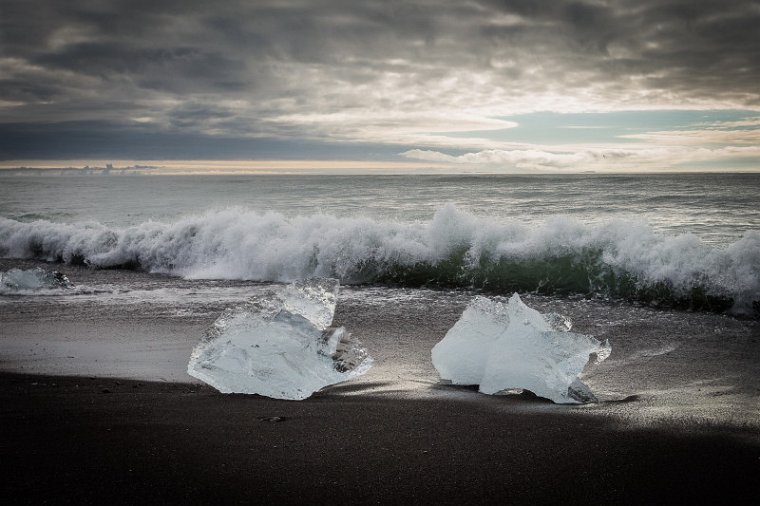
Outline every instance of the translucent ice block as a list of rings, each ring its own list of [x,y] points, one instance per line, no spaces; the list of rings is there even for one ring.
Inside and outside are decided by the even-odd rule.
[[[476,297],[456,323],[432,350],[433,364],[443,380],[462,385],[478,385],[482,393],[493,394],[512,389],[525,389],[558,403],[590,402],[596,400],[589,388],[579,380],[579,376],[589,361],[600,362],[609,356],[612,346],[606,341],[602,343],[590,336],[569,332],[569,321],[555,314],[544,315],[525,305],[515,293],[506,304],[482,297]]]
[[[258,394],[274,398],[297,400],[305,399],[323,387],[361,376],[371,367],[372,361],[367,352],[343,327],[331,328],[339,285],[336,279],[311,279],[297,282],[253,299],[242,305],[225,311],[214,323],[192,353],[187,373],[205,382],[224,393]]]
[[[21,290],[38,290],[64,288],[71,288],[73,285],[63,273],[56,271],[50,271],[40,268],[26,270],[18,269],[11,269],[6,272],[0,272],[0,290],[6,291]]]

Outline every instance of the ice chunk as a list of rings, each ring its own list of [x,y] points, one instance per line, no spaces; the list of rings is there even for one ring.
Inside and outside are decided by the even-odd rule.
[[[480,392],[493,394],[512,389],[527,389],[538,395],[559,403],[592,402],[596,400],[589,388],[578,379],[588,362],[600,362],[609,356],[612,348],[606,340],[603,344],[591,336],[569,332],[569,321],[555,314],[544,315],[525,305],[516,293],[505,303],[477,296],[456,323],[432,350],[433,364],[443,380],[462,385],[479,385]]]
[[[257,297],[240,306],[226,310],[214,323],[192,353],[188,366],[188,374],[205,382],[224,393],[258,394],[274,398],[297,400],[305,399],[323,387],[361,376],[371,367],[372,361],[367,352],[343,327],[331,328],[339,285],[335,279],[311,279],[297,282]]]
[[[11,269],[6,272],[0,272],[0,289],[13,291],[22,290],[34,290],[64,288],[71,288],[73,285],[65,275],[58,271],[49,271],[39,268],[29,270]]]

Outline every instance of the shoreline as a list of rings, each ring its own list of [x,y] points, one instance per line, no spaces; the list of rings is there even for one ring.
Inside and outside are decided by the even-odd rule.
[[[442,385],[430,359],[430,350],[448,332],[474,293],[349,286],[341,291],[334,322],[358,336],[375,360],[375,366],[362,378],[329,387],[302,401],[283,401],[254,396],[221,394],[185,374],[191,350],[220,312],[267,285],[183,279],[137,272],[60,266],[74,281],[95,290],[67,294],[5,298],[0,305],[0,439],[1,501],[11,504],[206,504],[210,503],[343,504],[555,504],[753,503],[760,464],[760,438],[757,366],[760,361],[760,323],[705,313],[689,313],[554,297],[526,296],[533,308],[569,315],[577,331],[612,341],[612,355],[583,376],[602,404],[565,406],[526,396],[487,396],[470,388]],[[40,262],[1,260],[0,266],[36,266]]]
[[[725,426],[693,432],[682,425],[644,429],[626,428],[612,417],[591,416],[523,397],[459,396],[407,399],[389,394],[339,395],[347,391],[372,390],[372,385],[346,383],[325,390],[304,401],[280,401],[254,396],[220,394],[206,385],[0,373],[2,471],[4,478],[0,496],[11,504],[67,503],[88,504],[249,502],[365,504],[437,503],[475,504],[500,500],[520,504],[541,502],[634,504],[664,502],[751,504],[760,465],[760,435]]]

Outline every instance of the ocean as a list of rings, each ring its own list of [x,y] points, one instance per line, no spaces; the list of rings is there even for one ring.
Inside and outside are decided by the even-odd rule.
[[[340,217],[363,217],[386,222],[429,222],[438,210],[449,204],[483,219],[531,227],[543,225],[552,217],[568,217],[588,225],[599,225],[616,219],[648,225],[656,232],[672,236],[689,233],[710,244],[730,245],[747,232],[760,230],[760,177],[756,174],[648,174],[644,175],[551,175],[528,176],[508,175],[374,176],[340,175],[170,176],[0,176],[0,217],[19,221],[48,220],[61,223],[97,222],[110,227],[136,226],[148,221],[171,222],[180,218],[232,207],[259,212],[274,212],[290,217],[322,214]]]
[[[126,267],[199,279],[231,279],[284,282],[311,276],[337,277],[346,283],[483,289],[498,293],[519,291],[617,297],[678,306],[752,313],[760,291],[760,177],[755,175],[691,174],[687,175],[587,176],[238,176],[128,177],[124,176],[56,177],[5,177],[0,183],[0,255],[81,264],[103,268]]]
[[[0,176],[0,270],[41,267],[63,271],[75,285],[72,290],[0,291],[0,318],[6,331],[0,349],[2,370],[57,374],[78,374],[190,382],[184,368],[192,346],[221,311],[272,285],[314,276],[339,278],[342,286],[335,319],[365,342],[377,364],[361,382],[412,395],[443,395],[428,353],[476,294],[502,299],[517,291],[532,308],[568,315],[577,330],[612,342],[612,356],[584,376],[602,402],[598,406],[573,408],[618,414],[627,420],[652,420],[674,416],[720,423],[756,424],[760,413],[760,321],[760,174],[596,175],[525,176],[455,175],[48,176]]]

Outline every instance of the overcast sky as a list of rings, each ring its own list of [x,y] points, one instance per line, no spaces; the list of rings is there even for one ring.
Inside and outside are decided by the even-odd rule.
[[[581,1],[547,0],[362,2],[354,0],[220,1],[166,0],[1,0],[0,5],[0,159],[8,161],[36,159],[225,160],[352,160],[404,162],[509,171],[564,170],[760,170],[760,2],[743,0],[619,0]]]

